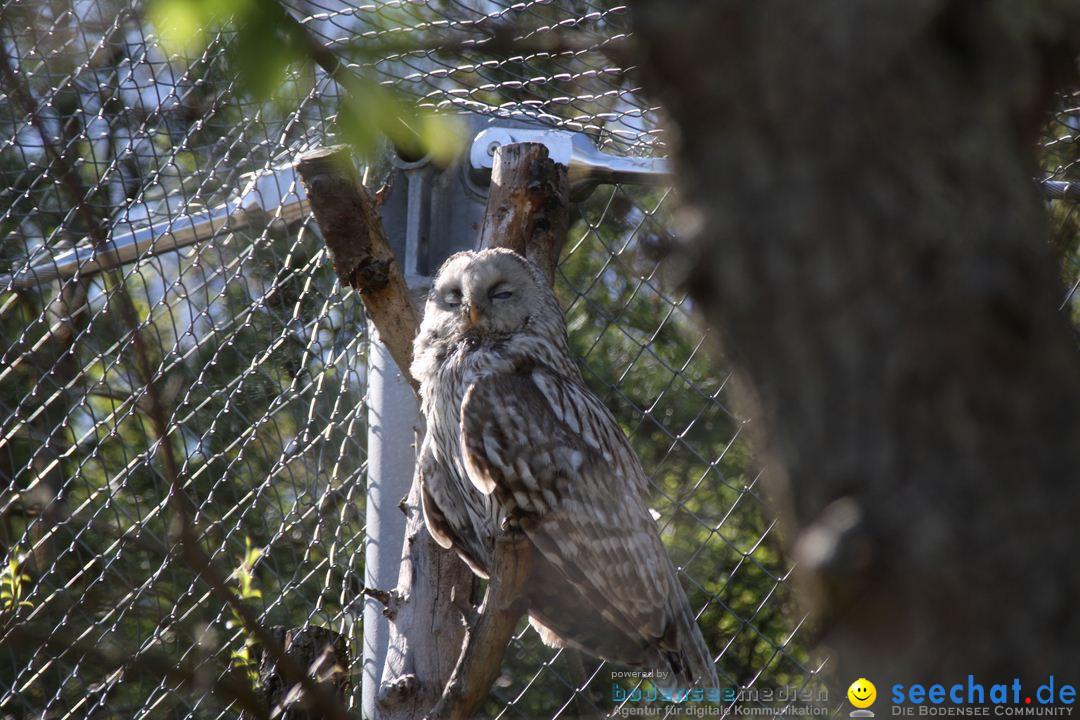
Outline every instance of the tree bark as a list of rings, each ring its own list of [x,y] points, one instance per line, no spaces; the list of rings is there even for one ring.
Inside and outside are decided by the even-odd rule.
[[[296,168],[304,183],[315,216],[331,256],[335,272],[342,283],[350,286],[362,295],[367,313],[403,374],[416,390],[418,385],[408,372],[412,353],[412,342],[418,327],[418,319],[403,275],[383,230],[374,199],[357,177],[349,149],[345,145],[311,150],[298,158]]]
[[[551,160],[545,145],[537,143],[516,143],[497,147],[494,158],[489,196],[481,237],[481,247],[503,247],[511,249],[536,263],[552,283],[559,257],[566,238],[569,222],[567,169]]]
[[[529,541],[518,531],[508,531],[500,534],[496,539],[489,584],[483,604],[475,615],[466,608],[465,613],[468,624],[459,659],[439,701],[428,717],[450,720],[469,720],[486,697],[491,686],[499,675],[505,650],[512,638],[518,623],[528,610],[527,587],[532,570],[535,550]]]
[[[475,579],[472,573],[456,554],[438,546],[427,531],[420,508],[419,478],[415,478],[408,497],[402,507],[408,518],[398,586],[392,592],[376,595],[385,606],[385,613],[390,620],[390,638],[377,701],[381,720],[413,720],[424,717],[436,702],[451,676],[465,633],[460,616],[452,603],[452,598],[469,600]]]
[[[870,3],[734,0],[691,2],[637,0],[633,13],[645,85],[666,107],[678,132],[677,175],[684,195],[682,259],[688,291],[741,372],[767,445],[772,486],[793,532],[789,535],[820,623],[822,645],[837,656],[840,680],[888,678],[890,683],[939,682],[959,678],[1040,680],[1074,666],[1080,631],[1076,509],[1080,501],[1080,361],[1065,317],[1056,309],[1062,295],[1036,188],[1036,141],[1055,82],[1076,80],[1076,5],[1063,2],[900,0]]]

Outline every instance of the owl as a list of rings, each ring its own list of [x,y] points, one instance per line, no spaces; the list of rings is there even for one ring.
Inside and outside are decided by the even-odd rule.
[[[572,648],[628,667],[654,672],[661,686],[717,686],[717,679],[710,655],[647,506],[646,477],[638,458],[610,412],[585,384],[571,353],[562,310],[539,268],[512,250],[493,249],[455,254],[446,260],[433,283],[415,344],[411,371],[419,383],[426,430],[418,461],[424,518],[430,534],[442,547],[454,549],[479,577],[488,577],[497,533],[508,528],[518,530],[537,550],[529,600],[529,621],[547,645]]]

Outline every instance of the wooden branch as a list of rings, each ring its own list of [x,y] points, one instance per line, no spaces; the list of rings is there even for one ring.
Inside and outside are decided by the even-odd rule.
[[[547,148],[542,144],[523,143],[500,146],[496,151],[491,188],[481,238],[481,246],[510,248],[536,262],[552,284],[569,223],[569,208],[567,168],[549,159]],[[469,626],[464,640],[460,657],[439,701],[428,716],[441,720],[466,720],[474,715],[500,671],[504,654],[519,620],[528,610],[527,587],[535,557],[535,547],[517,531],[508,529],[496,537],[490,580],[483,604],[477,614],[462,613]]]
[[[419,387],[408,371],[412,355],[412,342],[418,327],[418,317],[402,273],[387,239],[373,199],[356,174],[349,148],[340,145],[311,151],[300,156],[295,166],[304,184],[311,207],[332,258],[335,271],[340,281],[358,291],[362,296],[367,314],[403,375],[416,391]]]
[[[454,598],[470,599],[476,577],[454,552],[439,547],[427,532],[420,507],[420,485],[417,477],[403,506],[408,518],[397,589],[386,595],[393,610],[385,664],[376,701],[379,720],[414,720],[424,716],[439,698],[452,673],[465,633],[453,603]]]
[[[46,650],[56,656],[71,655],[80,657],[102,675],[121,677],[132,668],[136,668],[142,676],[156,678],[167,683],[177,691],[188,691],[200,695],[208,692],[224,703],[231,703],[233,708],[240,711],[243,720],[271,720],[260,697],[253,688],[246,674],[230,669],[222,673],[206,673],[207,667],[195,658],[180,659],[170,650],[161,647],[137,650],[119,647],[110,643],[84,641],[68,636],[58,636],[52,624],[30,622],[11,623],[4,629],[3,648],[41,652]],[[106,683],[90,693],[99,697],[107,695],[110,686]]]
[[[535,262],[552,283],[560,252],[565,242],[569,221],[568,181],[566,168],[550,159],[546,146],[538,143],[518,143],[497,147],[494,158],[490,193],[481,238],[481,247],[503,247],[511,249]]]
[[[530,580],[536,549],[519,531],[512,530],[501,533],[496,539],[489,583],[484,602],[473,624],[467,630],[461,655],[441,698],[428,717],[449,720],[467,720],[473,717],[476,709],[486,697],[492,684],[498,676],[505,650],[511,639],[518,622],[528,609],[527,585]]]

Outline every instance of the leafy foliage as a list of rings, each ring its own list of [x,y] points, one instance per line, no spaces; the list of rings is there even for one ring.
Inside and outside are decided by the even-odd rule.
[[[3,568],[0,572],[0,610],[7,613],[15,613],[21,608],[28,608],[33,607],[33,603],[23,599],[26,592],[26,585],[32,581],[31,576],[22,571],[22,561],[15,557],[10,557],[5,563]]]
[[[231,577],[236,582],[236,595],[241,601],[252,602],[262,598],[262,593],[256,586],[254,569],[262,554],[261,549],[253,548],[249,537],[245,537],[245,551]],[[226,622],[226,628],[230,630],[242,630],[243,646],[231,651],[230,657],[233,667],[246,673],[254,686],[259,680],[258,667],[253,650],[258,640],[244,629],[243,619],[234,608],[230,608],[231,617]]]

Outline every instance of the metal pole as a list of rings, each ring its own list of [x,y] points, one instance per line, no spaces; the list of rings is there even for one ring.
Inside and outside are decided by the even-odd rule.
[[[374,326],[370,325],[368,392],[368,475],[366,517],[365,586],[389,591],[397,587],[407,519],[399,506],[410,490],[415,464],[415,439],[420,422],[417,398],[393,360],[388,350],[378,339]],[[417,271],[421,263],[422,243],[428,231],[429,161],[405,162],[395,157],[395,174],[399,189],[404,180],[405,192],[399,195],[394,191],[383,207],[383,223],[389,239],[400,259],[410,286],[422,283]],[[375,720],[380,716],[377,701],[387,654],[390,628],[381,603],[369,597],[364,602],[362,713],[367,720]]]
[[[405,517],[398,506],[409,490],[414,470],[414,440],[419,421],[416,395],[401,374],[386,347],[378,340],[374,328],[370,326],[370,338],[368,368],[368,473],[366,507],[365,586],[389,591],[397,586],[400,561],[405,529]],[[378,717],[376,702],[388,644],[389,624],[382,612],[382,604],[370,597],[365,600],[363,619],[362,713],[364,717],[373,720]]]

